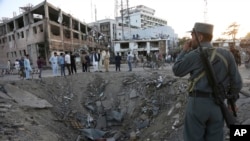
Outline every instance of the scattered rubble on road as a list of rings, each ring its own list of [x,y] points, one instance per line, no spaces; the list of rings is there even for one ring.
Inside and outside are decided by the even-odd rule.
[[[41,80],[6,81],[0,82],[0,140],[40,140],[85,141],[91,140],[124,141],[156,141],[182,141],[183,121],[187,99],[187,79],[174,77],[164,72],[135,72],[129,73],[125,72],[113,73],[85,73],[64,77],[57,77],[45,78]],[[244,110],[247,110],[250,106],[248,100],[250,100],[247,96],[249,88],[241,92],[246,94],[241,96],[239,103],[239,120],[244,123],[250,123],[250,114],[244,114]]]

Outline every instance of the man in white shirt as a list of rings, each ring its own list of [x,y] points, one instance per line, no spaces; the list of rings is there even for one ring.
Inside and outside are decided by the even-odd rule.
[[[54,76],[58,76],[58,57],[56,52],[54,52],[54,55],[50,57],[50,59],[49,60],[52,66],[53,74]]]
[[[132,59],[133,61],[132,57],[133,58],[131,54],[129,53],[131,52],[128,52],[127,59],[129,70],[130,71],[132,71]]]
[[[29,80],[30,78],[30,73],[32,70],[30,63],[29,56],[27,53],[25,60],[24,58],[24,62],[25,74],[26,78],[24,79]]]
[[[67,51],[66,53],[65,51],[65,66],[67,67],[68,71],[68,75],[71,75],[71,69],[70,66],[71,68],[71,63],[70,56]]]

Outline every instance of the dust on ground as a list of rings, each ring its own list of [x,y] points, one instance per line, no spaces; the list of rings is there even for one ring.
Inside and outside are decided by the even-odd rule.
[[[7,141],[83,141],[105,139],[109,141],[126,141],[130,140],[147,141],[182,141],[183,120],[185,112],[185,105],[187,101],[187,79],[173,77],[171,70],[167,71],[145,72],[146,71],[131,72],[81,73],[65,77],[51,77],[40,79],[16,81],[0,81],[0,140]],[[239,106],[238,118],[241,123],[246,124],[250,124],[250,114],[247,112],[250,107],[248,94],[249,88],[249,84],[245,82],[244,87],[247,94],[241,96],[238,104]]]

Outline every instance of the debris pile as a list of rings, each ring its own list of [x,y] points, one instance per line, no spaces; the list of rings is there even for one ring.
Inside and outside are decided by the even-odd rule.
[[[114,141],[174,141],[182,141],[183,127],[185,111],[185,106],[187,102],[187,79],[177,78],[160,71],[157,72],[138,72],[128,73],[124,72],[114,73],[84,73],[65,77],[45,78],[42,80],[31,80],[0,82],[0,140],[41,140],[45,141],[50,140],[73,141],[95,141],[99,140]],[[249,123],[250,116],[246,111],[250,108],[248,92],[250,86],[248,85],[238,104],[240,109],[239,112],[239,120],[245,124]]]
[[[125,77],[121,80],[121,84],[118,93],[112,93],[105,91],[107,87],[113,83],[112,80],[105,79],[98,75],[96,75],[93,81],[89,82],[86,91],[81,92],[85,95],[81,101],[82,107],[86,108],[86,112],[77,111],[71,119],[81,124],[78,129],[81,131],[80,136],[81,139],[86,139],[95,140],[103,138],[111,140],[129,140],[133,139],[146,140],[156,140],[180,137],[176,134],[183,124],[184,110],[183,110],[186,103],[186,95],[187,82],[184,80],[179,80],[170,76],[163,76],[160,74],[156,73],[147,77],[134,74]]]

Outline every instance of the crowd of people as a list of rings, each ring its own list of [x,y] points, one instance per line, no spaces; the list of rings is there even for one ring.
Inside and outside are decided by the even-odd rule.
[[[31,79],[30,76],[31,73],[33,73],[33,69],[31,61],[29,57],[29,54],[25,54],[27,55],[21,57],[20,59],[16,59],[14,63],[12,63],[9,59],[7,62],[7,68],[5,74],[18,74],[20,78],[25,79],[23,78],[27,79]],[[37,60],[37,63],[39,71],[39,78],[41,77],[42,67],[43,67],[45,63],[43,59],[39,56]]]
[[[52,71],[54,76],[66,76],[65,68],[67,68],[68,73],[66,74],[69,75],[76,74],[77,72],[76,58],[76,54],[70,51],[71,52],[60,53],[59,57],[56,51],[50,58],[49,61],[50,65],[51,63]],[[82,70],[82,72],[90,72],[90,66],[93,66],[93,71],[96,72],[101,72],[102,60],[106,72],[110,71],[109,70],[110,55],[108,51],[105,51],[105,54],[99,52],[95,49],[89,53],[87,50],[82,50],[80,54],[80,62]],[[60,70],[60,75],[58,71],[58,70]]]
[[[95,50],[93,50],[89,52],[86,50],[82,50],[79,55],[72,52],[73,51],[68,51],[59,53],[57,52],[53,52],[52,56],[48,59],[49,65],[51,67],[53,76],[63,76],[75,74],[77,73],[77,60],[78,55],[80,59],[79,64],[80,62],[82,72],[90,72],[90,66],[92,66],[93,70],[93,72],[102,72],[103,69],[105,72],[109,72],[110,58],[110,53],[107,51],[102,51],[94,49]],[[25,55],[25,56],[20,59],[16,59],[14,63],[11,63],[10,59],[9,61],[8,59],[7,66],[7,72],[11,74],[15,71],[13,71],[14,68],[21,78],[30,79],[30,74],[33,70],[33,65],[31,59],[30,59],[28,54]],[[127,64],[128,64],[128,70],[126,71],[132,71],[132,68],[136,68],[137,67],[139,62],[143,63],[145,59],[142,55],[134,54],[128,52],[125,59]],[[45,66],[47,67],[46,62],[41,56],[38,56],[36,64],[39,78],[42,78],[42,73]],[[121,71],[122,56],[118,51],[114,56],[115,71]],[[153,53],[151,53],[146,56],[146,60],[148,61],[153,60],[164,60],[163,58],[168,59],[163,55],[162,55],[157,52]],[[101,68],[103,65],[104,69]]]

